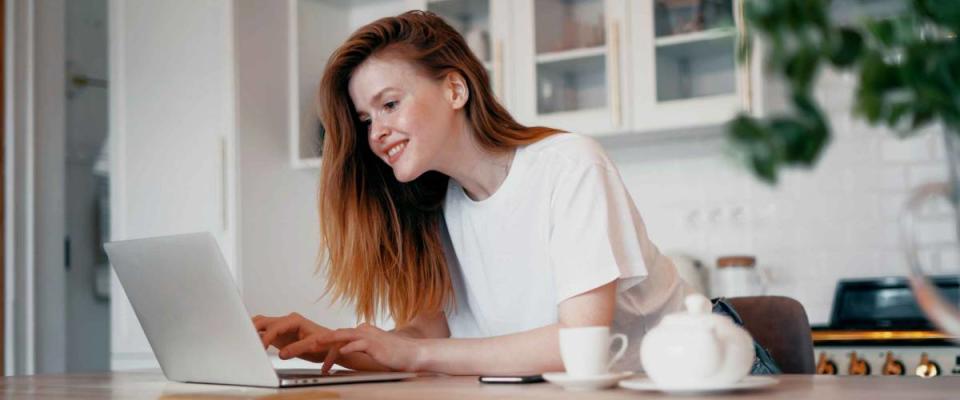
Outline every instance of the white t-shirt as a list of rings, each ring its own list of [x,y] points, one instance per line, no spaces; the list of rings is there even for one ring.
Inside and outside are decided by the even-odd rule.
[[[518,148],[508,175],[495,193],[482,201],[471,200],[457,181],[449,180],[444,209],[446,232],[444,243],[456,300],[455,309],[447,312],[447,320],[452,337],[487,337],[522,332],[558,322],[558,305],[562,301],[618,279],[618,297],[612,331],[626,334],[630,341],[627,354],[614,368],[618,370],[640,370],[639,347],[642,336],[666,314],[680,309],[688,289],[678,276],[669,258],[663,256],[647,236],[644,224],[615,167],[597,142],[581,135],[564,133],[550,136],[533,144]]]

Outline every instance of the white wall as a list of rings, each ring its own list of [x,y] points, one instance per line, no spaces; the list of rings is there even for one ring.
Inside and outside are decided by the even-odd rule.
[[[253,314],[276,315],[297,311],[327,326],[348,326],[354,324],[355,319],[350,312],[338,308],[328,309],[326,301],[316,303],[322,292],[324,279],[314,273],[319,240],[316,201],[318,171],[314,169],[296,170],[291,168],[288,142],[288,107],[286,42],[287,38],[287,16],[285,8],[277,4],[253,0],[238,0],[235,4],[235,18],[237,73],[237,126],[239,161],[240,232],[239,255],[242,261],[243,293],[248,310]]]
[[[768,293],[796,297],[806,308],[812,324],[828,322],[835,282],[841,278],[906,275],[907,269],[898,239],[897,218],[910,188],[930,180],[946,180],[946,165],[941,137],[935,128],[908,140],[898,140],[892,133],[869,127],[851,118],[850,109],[854,78],[827,71],[818,84],[816,94],[832,122],[834,139],[814,170],[790,170],[775,188],[761,183],[728,156],[723,141],[717,139],[694,142],[668,143],[611,151],[647,225],[651,236],[663,251],[689,253],[710,264],[720,255],[742,253],[757,255],[759,266],[770,270],[773,280]],[[933,273],[957,273],[960,262],[950,208],[945,203],[926,209],[920,228],[923,259]]]
[[[318,169],[294,169],[290,166],[288,105],[287,17],[285,9],[276,3],[253,0],[236,0],[235,17],[237,71],[237,128],[239,156],[240,226],[239,256],[242,261],[243,293],[248,310],[253,314],[278,315],[296,311],[326,326],[340,327],[356,325],[356,319],[350,306],[332,305],[321,297],[325,282],[324,276],[315,273],[319,234],[317,208]],[[404,3],[373,2],[357,7],[350,15],[347,25],[355,27],[381,16],[396,14],[406,9]],[[340,37],[319,36],[300,39],[301,46],[312,41],[318,46],[334,48],[344,39]]]

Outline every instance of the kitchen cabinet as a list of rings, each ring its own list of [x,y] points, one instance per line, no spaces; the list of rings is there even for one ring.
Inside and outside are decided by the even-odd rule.
[[[623,40],[627,27],[625,18],[627,3],[620,0],[525,0],[512,3],[515,11],[515,45],[513,50],[517,64],[516,115],[525,124],[551,126],[570,131],[591,134],[608,134],[627,131],[629,124],[624,118],[631,96],[625,96],[629,68]]]
[[[742,29],[740,0],[372,0],[356,2],[309,0],[287,0],[291,11],[291,105],[291,164],[296,167],[318,166],[320,142],[315,119],[310,122],[314,91],[327,56],[356,28],[381,16],[394,15],[411,8],[434,11],[455,27],[482,61],[490,74],[492,88],[505,106],[523,124],[553,126],[565,130],[597,136],[654,136],[662,133],[722,124],[741,110],[749,110],[754,89],[751,67],[735,63],[736,34]],[[310,49],[304,48],[304,37],[310,37]]]
[[[629,92],[633,94],[633,130],[640,132],[725,123],[739,110],[749,110],[750,98],[753,89],[749,65],[738,66],[734,57],[738,31],[742,30],[742,3],[738,0],[656,0],[631,2],[630,63],[634,75]]]

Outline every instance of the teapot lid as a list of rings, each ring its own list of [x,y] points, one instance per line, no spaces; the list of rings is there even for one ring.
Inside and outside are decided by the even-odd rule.
[[[684,301],[686,310],[671,314],[664,317],[663,324],[674,325],[681,325],[687,327],[701,327],[710,328],[716,326],[717,324],[732,323],[730,319],[724,316],[712,313],[712,302],[700,293],[694,293],[687,296]]]

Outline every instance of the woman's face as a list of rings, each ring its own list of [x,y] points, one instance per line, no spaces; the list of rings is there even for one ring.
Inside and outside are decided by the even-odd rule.
[[[348,85],[349,93],[360,120],[365,123],[369,146],[373,152],[393,169],[396,179],[401,182],[410,182],[429,170],[439,170],[446,143],[454,135],[456,111],[464,105],[457,99],[458,90],[445,79],[439,81],[428,76],[410,62],[392,57],[370,57],[356,69]]]

